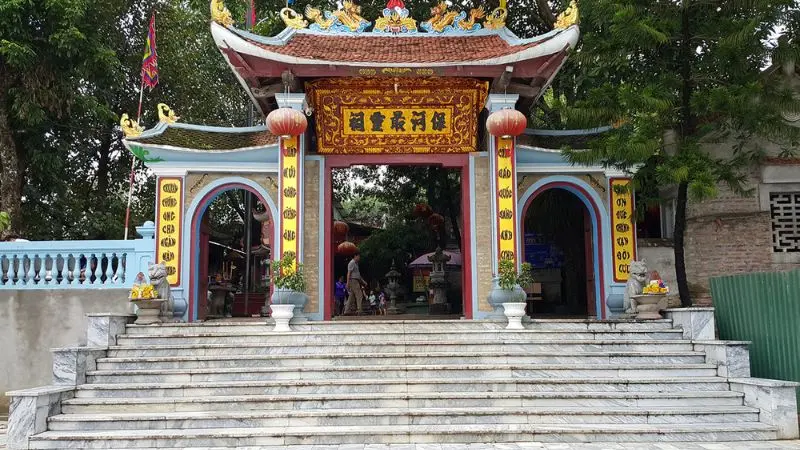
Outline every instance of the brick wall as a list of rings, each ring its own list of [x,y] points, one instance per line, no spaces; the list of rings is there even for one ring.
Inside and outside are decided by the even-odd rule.
[[[691,288],[696,297],[702,298],[708,291],[710,277],[750,272],[767,271],[778,269],[772,259],[772,241],[770,216],[768,211],[761,211],[757,194],[752,196],[743,197],[733,192],[725,185],[720,185],[718,197],[700,202],[690,201],[687,207],[687,224],[685,245],[687,274]],[[750,185],[756,187],[759,180],[751,174]]]
[[[492,308],[488,301],[492,280],[492,222],[495,217],[491,209],[491,190],[489,168],[489,159],[485,156],[474,156],[474,172],[475,194],[474,202],[475,212],[475,223],[472,230],[475,235],[476,249],[476,259],[473,270],[477,270],[477,286],[475,286],[478,303],[478,310],[484,312],[491,312]]]
[[[320,161],[314,160],[305,160],[304,185],[303,221],[301,225],[303,236],[303,255],[304,273],[306,281],[306,292],[308,299],[304,312],[314,313],[319,311],[320,273],[319,265],[320,261],[319,248],[319,241],[322,237],[319,231],[319,193],[321,188],[320,183],[319,169]]]

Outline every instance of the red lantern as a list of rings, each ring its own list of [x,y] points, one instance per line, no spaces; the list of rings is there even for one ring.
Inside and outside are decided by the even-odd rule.
[[[286,138],[303,134],[307,127],[307,121],[305,116],[302,112],[289,108],[279,108],[269,113],[266,120],[267,127],[272,134]]]
[[[349,241],[345,241],[337,246],[336,252],[344,256],[352,256],[354,255],[359,251],[355,244]]]
[[[504,138],[509,138],[521,135],[525,131],[527,124],[527,119],[524,114],[514,109],[509,108],[494,112],[488,117],[486,125],[488,131],[491,135]]]
[[[421,203],[414,206],[413,215],[416,217],[428,218],[433,212],[431,208],[428,204]]]
[[[433,213],[428,219],[428,224],[434,228],[437,228],[444,224],[445,220],[444,217],[437,213]]]
[[[346,237],[349,230],[349,226],[345,222],[339,221],[335,221],[333,225],[333,232],[335,237]]]

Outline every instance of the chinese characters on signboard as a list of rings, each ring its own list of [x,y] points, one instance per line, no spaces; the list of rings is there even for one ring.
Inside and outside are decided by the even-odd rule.
[[[344,131],[344,135],[367,134],[381,134],[400,135],[423,134],[448,134],[452,126],[452,107],[436,109],[429,108],[425,109],[409,108],[405,109],[387,108],[366,108],[362,109],[344,108],[342,110],[347,120],[347,124]]]
[[[515,230],[516,221],[515,204],[515,184],[514,180],[515,172],[514,143],[513,138],[497,138],[497,150],[495,155],[496,181],[497,226],[498,234],[498,260],[516,260],[516,252],[517,242]]]
[[[298,193],[299,185],[299,160],[298,137],[293,137],[281,139],[281,203],[282,207],[281,216],[281,259],[292,259],[296,265],[299,251],[298,223],[299,217],[299,197]]]
[[[157,219],[158,223],[156,235],[157,244],[156,261],[165,263],[167,271],[169,284],[174,287],[180,284],[180,258],[182,209],[182,178],[160,178],[158,183],[157,202]]]
[[[635,257],[635,232],[633,194],[630,179],[612,179],[610,183],[611,197],[612,243],[614,267],[614,280],[618,282],[624,282],[628,280],[630,263]]]
[[[488,82],[464,78],[449,78],[445,80],[433,78],[377,78],[349,79],[320,79],[307,84],[308,99],[314,109],[317,137],[317,151],[321,154],[410,153],[461,153],[477,151],[478,115],[484,107],[488,90]]]

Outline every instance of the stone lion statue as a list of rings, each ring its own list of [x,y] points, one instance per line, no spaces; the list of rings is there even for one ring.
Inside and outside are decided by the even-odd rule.
[[[637,306],[635,298],[633,296],[641,295],[647,282],[648,270],[644,261],[632,261],[630,265],[628,283],[627,281],[624,297],[623,310],[628,314],[637,314]]]
[[[161,263],[155,264],[151,262],[148,266],[148,273],[150,281],[158,293],[158,297],[165,300],[162,305],[160,314],[162,322],[173,322],[173,317],[174,301],[172,297],[168,279],[167,278],[167,269],[165,263]]]

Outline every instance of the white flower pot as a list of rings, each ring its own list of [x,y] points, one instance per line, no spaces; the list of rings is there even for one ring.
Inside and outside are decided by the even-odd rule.
[[[507,302],[502,304],[504,309],[504,313],[508,320],[508,324],[506,328],[512,330],[523,330],[524,328],[521,321],[525,314],[526,302]]]
[[[272,331],[282,332],[286,332],[290,331],[289,322],[294,315],[294,304],[274,304],[270,306],[272,312],[271,315],[275,322],[275,326]]]
[[[295,306],[294,313],[292,320],[293,323],[308,320],[308,318],[304,312],[304,307],[307,302],[307,297],[305,293],[283,288],[274,288],[271,298],[273,305],[292,304]]]

